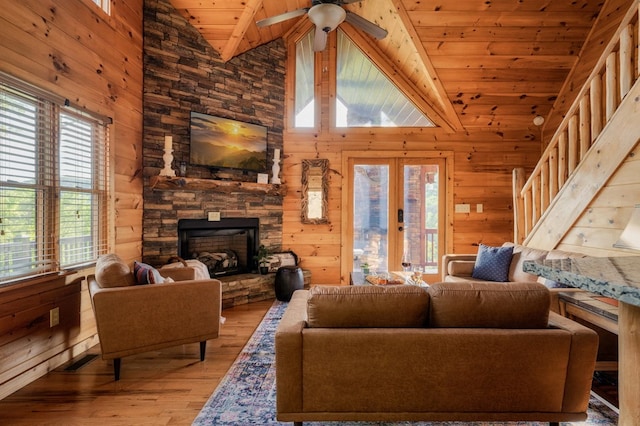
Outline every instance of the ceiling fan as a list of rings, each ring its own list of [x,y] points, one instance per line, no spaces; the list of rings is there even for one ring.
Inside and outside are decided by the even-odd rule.
[[[344,9],[342,5],[359,2],[364,0],[311,0],[311,8],[303,8],[264,19],[256,22],[258,27],[264,27],[303,15],[306,13],[311,21],[315,26],[314,51],[321,51],[325,49],[327,40],[328,33],[333,30],[344,21],[346,21],[355,26],[361,29],[377,39],[383,39],[387,34],[386,30],[358,15]]]

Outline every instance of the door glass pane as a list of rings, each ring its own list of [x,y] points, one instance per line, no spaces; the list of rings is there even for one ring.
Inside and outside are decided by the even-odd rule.
[[[361,270],[364,263],[368,264],[371,271],[388,271],[388,237],[389,223],[388,219],[389,201],[389,165],[355,165],[353,190],[354,196],[353,204],[354,208],[353,217],[354,241],[353,239],[354,270]]]
[[[438,244],[438,197],[439,165],[404,165],[404,253],[409,255],[412,267],[423,267],[426,274],[436,274],[438,270],[438,261],[440,256]]]

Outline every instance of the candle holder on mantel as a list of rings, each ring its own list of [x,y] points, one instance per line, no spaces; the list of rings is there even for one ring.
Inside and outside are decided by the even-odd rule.
[[[280,165],[280,149],[275,148],[274,152],[274,156],[273,160],[272,173],[271,183],[274,184],[281,184],[280,177],[279,179]]]
[[[164,161],[164,168],[160,172],[160,176],[175,177],[176,175],[175,171],[171,167],[172,162],[173,162],[172,136],[165,136],[165,143],[163,159]]]

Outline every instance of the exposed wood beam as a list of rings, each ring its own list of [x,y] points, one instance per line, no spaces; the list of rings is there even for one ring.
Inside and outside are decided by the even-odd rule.
[[[225,45],[221,53],[221,57],[224,62],[226,62],[235,56],[237,49],[241,42],[249,26],[252,22],[257,11],[262,8],[263,0],[247,0],[245,7],[239,20],[235,26],[231,35],[228,41]]]
[[[454,129],[458,130],[463,127],[457,114],[451,103],[434,67],[410,19],[402,0],[391,0],[391,1],[397,12],[410,38],[430,77],[429,81],[431,85],[431,91],[435,99],[439,103],[445,114],[447,120]]]

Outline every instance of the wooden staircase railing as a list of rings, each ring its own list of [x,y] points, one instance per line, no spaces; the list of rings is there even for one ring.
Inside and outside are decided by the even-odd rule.
[[[514,213],[514,241],[526,244],[530,236],[535,233],[542,220],[580,164],[587,156],[591,147],[595,144],[605,128],[612,120],[615,113],[638,79],[640,67],[640,54],[638,44],[640,38],[639,25],[640,3],[636,2],[625,15],[621,24],[558,128],[529,178],[525,183],[524,169],[515,169],[513,173]]]

